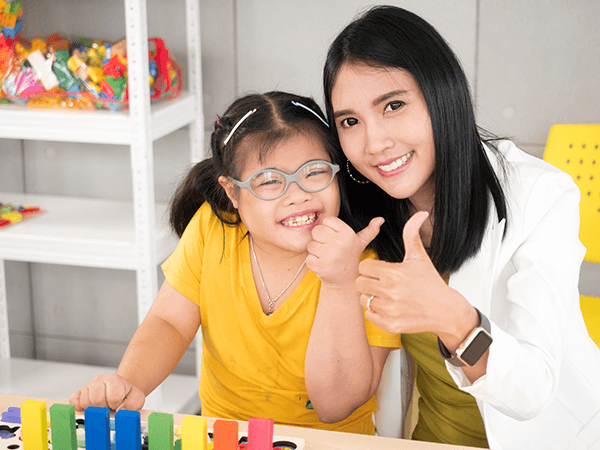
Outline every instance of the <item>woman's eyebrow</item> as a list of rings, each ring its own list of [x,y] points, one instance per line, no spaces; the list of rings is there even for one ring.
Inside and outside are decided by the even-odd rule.
[[[348,109],[344,110],[334,111],[334,118],[336,118],[337,120],[338,117],[347,115],[351,115],[355,112],[351,109]]]
[[[395,97],[406,95],[408,91],[404,90],[395,90],[382,95],[373,100],[372,103],[373,106],[377,106],[385,101]],[[350,109],[346,109],[344,110],[334,111],[334,118],[336,119],[341,116],[350,115],[355,114],[354,110]]]
[[[376,106],[382,103],[391,98],[404,95],[408,92],[405,90],[396,90],[382,95],[382,96],[378,97],[372,101],[372,106]]]

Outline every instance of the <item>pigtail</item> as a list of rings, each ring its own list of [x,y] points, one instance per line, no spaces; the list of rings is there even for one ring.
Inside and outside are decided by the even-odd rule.
[[[231,128],[230,119],[223,117],[217,120],[211,138],[211,147],[215,156],[206,159],[194,165],[177,189],[171,202],[170,209],[170,225],[174,232],[180,237],[196,212],[204,202],[208,202],[215,215],[223,222],[234,225],[240,222],[239,216],[217,179],[226,172],[223,167],[223,139]]]

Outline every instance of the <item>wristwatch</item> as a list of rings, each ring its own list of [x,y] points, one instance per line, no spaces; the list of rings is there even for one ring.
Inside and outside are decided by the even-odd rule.
[[[490,346],[493,340],[491,333],[491,327],[488,318],[475,308],[478,314],[480,320],[480,324],[470,332],[466,339],[459,345],[454,356],[450,352],[438,337],[438,348],[442,356],[451,364],[457,367],[468,366],[472,366],[476,364]]]

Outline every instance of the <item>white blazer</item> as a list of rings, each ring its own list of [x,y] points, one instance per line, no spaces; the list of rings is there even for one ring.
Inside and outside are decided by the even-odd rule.
[[[485,426],[489,444],[491,449],[600,449],[600,350],[589,337],[581,314],[578,288],[579,272],[585,249],[578,239],[580,191],[570,176],[539,159],[524,153],[509,141],[502,141],[498,147],[508,161],[507,174],[502,172],[493,153],[488,155],[505,189],[508,208],[508,224],[504,240],[505,221],[498,223],[496,212],[493,208],[481,251],[450,277],[449,284],[490,319],[493,337],[486,374],[471,385],[460,369],[446,363],[447,369],[459,387],[476,398]]]

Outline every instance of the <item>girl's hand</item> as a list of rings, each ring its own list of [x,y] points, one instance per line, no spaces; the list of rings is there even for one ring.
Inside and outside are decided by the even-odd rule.
[[[368,226],[356,234],[350,227],[338,217],[325,217],[323,221],[312,230],[313,241],[309,243],[308,248],[309,254],[306,261],[307,266],[319,277],[323,284],[331,286],[342,286],[353,285],[358,275],[358,264],[362,253],[366,247],[377,235],[384,219],[379,217],[372,219]]]
[[[429,215],[425,212],[417,212],[407,222],[403,231],[403,238],[405,246],[405,257],[403,263],[392,263],[375,260],[363,260],[359,266],[360,275],[356,282],[356,289],[362,293],[360,300],[365,309],[372,295],[366,318],[377,326],[386,331],[397,334],[402,333],[431,332],[437,334],[451,351],[464,339],[464,334],[471,330],[477,323],[477,313],[464,297],[447,285],[431,261],[422,243],[418,230]]]
[[[72,394],[69,400],[70,404],[74,405],[76,410],[84,410],[89,406],[108,407],[113,410],[123,409],[132,410],[138,410],[142,408],[145,402],[145,396],[143,392],[124,378],[117,374],[97,376],[80,390]]]

